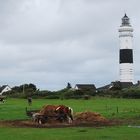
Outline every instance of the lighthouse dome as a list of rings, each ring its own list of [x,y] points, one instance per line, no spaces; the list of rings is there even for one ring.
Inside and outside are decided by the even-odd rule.
[[[126,12],[124,16],[122,19],[122,25],[120,26],[130,26],[129,19],[127,15],[126,16]]]

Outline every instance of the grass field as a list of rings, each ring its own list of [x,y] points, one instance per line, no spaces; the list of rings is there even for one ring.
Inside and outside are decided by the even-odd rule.
[[[3,140],[15,140],[13,139],[20,140],[139,140],[140,138],[140,129],[138,128],[129,128],[125,126],[121,126],[123,127],[109,127],[97,129],[98,128],[56,128],[48,129],[24,128],[0,128],[0,139]]]
[[[28,109],[39,109],[44,105],[49,104],[53,104],[57,105],[62,104],[69,106],[70,106],[74,109],[74,113],[75,112],[92,111],[101,113],[104,116],[108,118],[125,118],[140,117],[140,100],[138,99],[127,99],[101,98],[94,98],[90,100],[58,100],[40,99],[33,99],[33,103],[31,107],[28,106],[27,101],[28,100],[22,99],[7,99],[7,101],[3,104],[4,103],[0,103],[0,120],[4,120],[21,119],[26,119],[27,117],[25,113],[25,108],[28,107]]]
[[[48,104],[64,104],[70,106],[74,109],[74,112],[92,111],[97,112],[108,118],[123,119],[128,119],[139,120],[135,122],[138,124],[136,125],[140,125],[140,100],[138,99],[117,99],[111,98],[113,99],[107,98],[94,98],[90,100],[59,100],[37,99],[33,99],[33,103],[31,107],[28,106],[27,101],[28,100],[22,99],[7,99],[7,100],[4,104],[0,102],[0,120],[9,120],[26,119],[28,118],[25,113],[25,107],[28,107],[30,109],[40,109],[43,105]],[[140,138],[140,128],[130,128],[126,125],[126,126],[103,127],[101,128],[92,128],[84,127],[86,128],[81,127],[75,128],[24,128],[11,128],[4,126],[0,126],[0,135],[1,133],[0,139],[5,140],[14,140],[12,139],[21,140],[25,139],[28,140],[38,140],[39,138],[42,140],[65,140],[63,139],[72,140],[126,140],[133,140],[131,139],[139,140]]]

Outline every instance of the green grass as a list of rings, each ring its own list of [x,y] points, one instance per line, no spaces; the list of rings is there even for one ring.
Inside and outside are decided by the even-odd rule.
[[[140,100],[138,99],[129,99],[101,98],[97,98],[97,97],[90,100],[60,100],[38,99],[33,99],[33,103],[31,107],[28,106],[27,101],[28,100],[22,99],[12,99],[8,98],[6,102],[4,104],[0,102],[0,120],[9,120],[26,119],[28,118],[25,113],[25,107],[28,107],[30,109],[40,109],[43,105],[50,104],[63,104],[69,106],[71,106],[74,110],[74,112],[92,111],[101,113],[104,116],[108,118],[123,119],[129,119],[138,120],[137,122],[136,120],[136,125],[140,125]],[[111,127],[93,128],[84,127],[70,128],[17,128],[10,128],[6,126],[0,126],[0,139],[5,140],[14,140],[12,139],[21,140],[39,140],[37,139],[46,140],[100,140],[134,140],[132,139],[139,140],[140,138],[140,128],[130,128],[126,126],[117,126]],[[117,111],[117,107],[118,109],[118,114]]]
[[[0,119],[3,120],[23,119],[27,119],[27,117],[25,113],[25,108],[27,107],[30,109],[40,109],[43,105],[50,104],[56,104],[54,105],[63,104],[69,106],[70,106],[74,109],[74,113],[75,112],[92,111],[101,113],[104,116],[108,118],[139,118],[140,116],[140,100],[138,99],[119,99],[111,98],[113,99],[107,98],[94,98],[90,100],[81,100],[83,99],[77,100],[58,100],[40,99],[33,99],[33,103],[31,107],[28,106],[27,101],[26,99],[7,99],[7,101],[3,104],[4,103],[0,103]],[[117,111],[117,107],[118,109],[118,114]]]
[[[139,140],[140,136],[140,132],[139,134],[140,129],[136,128],[129,128],[125,126],[121,126],[123,127],[115,127],[97,128],[64,128],[66,129],[60,128],[45,129],[27,128],[0,128],[0,135],[2,140],[15,140],[13,139],[20,140],[40,140],[38,139],[45,140]]]

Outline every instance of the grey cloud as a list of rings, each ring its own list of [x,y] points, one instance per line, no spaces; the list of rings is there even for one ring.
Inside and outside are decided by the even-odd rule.
[[[51,89],[51,90],[63,88],[67,82],[71,82],[73,85],[77,83],[94,83],[98,86],[108,83],[114,80],[118,80],[118,70],[119,72],[118,61],[119,42],[118,33],[118,28],[121,23],[121,19],[125,10],[131,19],[131,23],[134,28],[134,49],[135,54],[134,58],[136,62],[134,64],[136,71],[135,76],[136,80],[140,77],[138,60],[139,60],[139,26],[139,8],[137,0],[132,1],[128,0],[120,1],[122,0],[114,1],[110,0],[106,1],[98,0],[45,0],[6,0],[0,2],[0,64],[1,62],[0,68],[1,84],[8,84],[12,85],[21,84],[27,82],[34,82],[39,88],[46,89]]]

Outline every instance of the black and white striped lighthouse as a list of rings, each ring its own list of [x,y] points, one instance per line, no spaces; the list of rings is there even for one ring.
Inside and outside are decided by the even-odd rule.
[[[120,47],[119,57],[120,71],[120,82],[132,82],[132,84],[134,79],[133,76],[133,54],[132,43],[133,33],[132,35],[133,30],[132,26],[130,24],[128,16],[127,17],[126,13],[122,19],[122,23],[121,26],[120,26],[118,31],[119,31]]]

